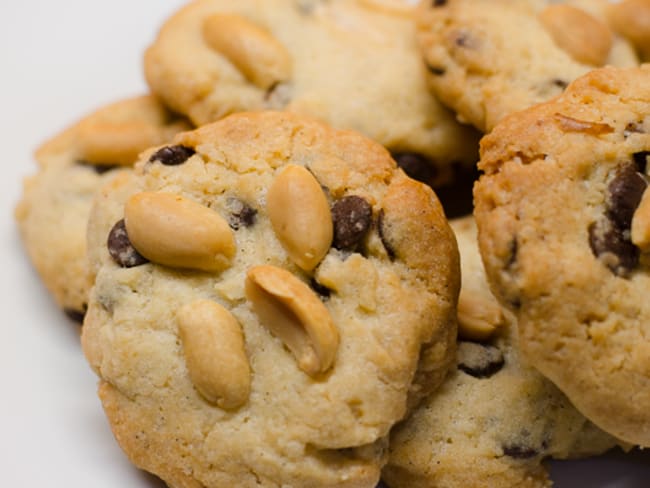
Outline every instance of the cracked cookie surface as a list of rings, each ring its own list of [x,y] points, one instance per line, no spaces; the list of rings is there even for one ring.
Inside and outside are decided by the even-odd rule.
[[[459,343],[456,367],[438,390],[423,402],[406,421],[397,426],[391,433],[389,461],[383,472],[383,478],[391,488],[450,487],[546,487],[551,485],[544,462],[548,458],[573,458],[599,454],[616,445],[616,440],[596,427],[577,411],[555,385],[519,357],[515,318],[505,310],[486,319],[484,310],[501,308],[490,291],[479,254],[475,224],[471,216],[450,221],[458,241],[462,267],[462,285],[458,317],[461,339]],[[472,317],[487,321],[493,326],[492,334],[479,341],[466,339]],[[472,303],[481,305],[473,308]]]
[[[81,339],[88,360],[101,379],[100,396],[118,443],[137,466],[155,473],[172,486],[375,486],[384,463],[388,431],[417,401],[441,383],[453,360],[456,330],[455,307],[459,285],[457,244],[432,189],[405,176],[384,148],[355,132],[340,131],[290,113],[261,112],[235,115],[177,136],[170,145],[144,152],[132,176],[117,180],[98,197],[89,221],[90,254],[97,274]]]
[[[457,112],[460,119],[472,124],[483,132],[489,132],[499,120],[508,114],[559,95],[571,81],[596,67],[608,64],[619,66],[634,66],[639,62],[630,43],[615,35],[607,22],[606,1],[592,0],[579,0],[560,5],[540,0],[448,0],[438,2],[422,1],[417,19],[419,39],[424,60],[427,66],[429,86],[442,102]]]
[[[99,109],[41,145],[35,155],[39,168],[38,172],[25,180],[22,195],[14,213],[25,248],[36,270],[57,303],[71,319],[81,322],[86,308],[88,291],[92,283],[86,265],[86,226],[93,199],[98,190],[119,172],[128,170],[141,151],[151,146],[163,143],[178,131],[191,128],[189,123],[173,115],[153,96],[145,95],[113,103]]]
[[[629,69],[599,68],[573,82],[562,97],[507,117],[482,142],[480,167],[484,172],[474,190],[481,253],[486,264],[487,275],[499,300],[517,314],[521,347],[531,363],[563,390],[579,410],[603,429],[628,442],[648,446],[650,442],[650,339],[650,309],[646,294],[650,283],[648,260],[648,207],[645,201],[650,149],[650,66]]]

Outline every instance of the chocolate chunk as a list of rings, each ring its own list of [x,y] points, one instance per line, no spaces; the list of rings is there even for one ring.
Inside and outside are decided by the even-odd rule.
[[[351,195],[337,200],[334,204],[331,209],[334,230],[333,245],[336,249],[353,249],[360,243],[365,236],[370,226],[372,219],[372,207],[366,200],[359,196]]]
[[[165,165],[179,165],[183,163],[193,155],[195,154],[195,150],[193,148],[181,145],[175,145],[173,146],[166,146],[158,150],[150,157],[149,162],[152,163],[157,161]]]
[[[85,316],[85,309],[82,311],[76,309],[68,308],[67,307],[63,309],[64,314],[70,319],[80,325],[82,324]]]
[[[626,125],[626,126],[623,133],[626,138],[630,135],[634,133],[645,133],[644,127],[642,122],[631,122]]]
[[[416,180],[431,186],[438,176],[438,171],[429,159],[422,155],[415,153],[406,152],[402,153],[394,153],[391,155],[401,169],[410,177]]]
[[[640,202],[647,184],[643,176],[636,171],[635,165],[627,164],[617,170],[616,174],[608,186],[609,195],[606,214],[616,227],[622,231],[629,230],[634,213]]]
[[[375,488],[389,488],[387,484],[381,480],[380,480],[378,484],[377,484]]]
[[[428,65],[427,66],[428,71],[434,75],[438,76],[442,76],[446,73],[446,69],[445,68]]]
[[[95,164],[91,162],[84,160],[76,160],[76,164],[86,167],[95,171],[96,173],[101,175],[121,166],[117,164]]]
[[[612,222],[605,220],[590,224],[588,229],[589,237],[589,244],[593,254],[600,259],[614,273],[619,276],[624,276],[638,265],[640,253],[639,250],[631,241],[629,237],[629,233],[613,226]]]
[[[514,444],[512,445],[506,445],[502,446],[504,454],[512,458],[517,459],[529,459],[539,455],[539,451],[531,447]]]
[[[646,173],[647,163],[648,165],[648,159],[650,159],[650,151],[640,151],[632,155],[638,172],[644,174]]]
[[[433,0],[432,2],[432,6],[434,7],[438,7],[443,6],[447,4],[447,0]]]
[[[391,260],[395,259],[396,256],[394,248],[391,246],[387,239],[384,224],[385,226],[384,217],[384,210],[381,208],[378,214],[377,224],[377,228],[378,234],[383,245],[388,255]]]
[[[129,239],[125,225],[124,219],[120,219],[112,228],[108,236],[107,245],[109,253],[116,263],[123,267],[128,268],[144,264],[149,261],[140,254],[132,245]]]
[[[502,352],[498,348],[488,344],[482,344],[464,341],[458,343],[458,369],[473,377],[480,378],[488,378],[501,370],[505,362]]]
[[[331,294],[331,290],[317,281],[313,276],[309,283],[310,287],[319,295],[320,295],[323,300],[325,300],[329,298]]]
[[[241,227],[250,227],[255,223],[257,212],[258,211],[244,202],[236,198],[231,198],[227,200],[230,213],[228,217],[229,226],[234,230],[238,230]]]
[[[557,78],[556,78],[552,80],[552,84],[564,90],[568,85],[569,84],[567,81]]]

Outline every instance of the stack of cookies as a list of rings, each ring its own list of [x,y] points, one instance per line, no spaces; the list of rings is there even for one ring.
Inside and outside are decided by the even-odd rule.
[[[169,17],[144,55],[143,66],[150,93],[103,107],[43,144],[35,154],[40,170],[27,180],[15,214],[28,255],[62,311],[82,325],[81,343],[89,364],[99,378],[99,396],[117,442],[135,465],[156,475],[172,487],[374,487],[381,482],[390,487],[543,487],[552,484],[544,460],[593,456],[614,448],[650,447],[650,302],[643,295],[650,286],[650,191],[646,192],[650,151],[650,64],[650,1],[578,0],[558,3],[541,0],[429,0],[418,5],[406,0],[194,0]]]

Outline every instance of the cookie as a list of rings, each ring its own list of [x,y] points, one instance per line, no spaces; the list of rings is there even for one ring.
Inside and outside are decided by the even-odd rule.
[[[417,401],[441,383],[453,361],[456,334],[455,309],[459,285],[459,261],[455,237],[431,188],[406,176],[383,147],[353,131],[338,131],[312,119],[281,112],[240,113],[176,136],[172,144],[144,152],[132,176],[113,181],[97,198],[89,222],[89,248],[97,273],[81,338],[87,359],[100,378],[99,394],[116,439],[134,464],[161,477],[171,486],[298,486],[375,487],[384,461],[388,431]]]
[[[592,69],[605,64],[621,66],[635,66],[639,62],[631,45],[613,33],[606,20],[606,1],[581,1],[568,4],[554,4],[540,0],[446,0],[421,3],[417,20],[418,36],[424,60],[428,68],[427,78],[430,88],[440,100],[455,111],[461,120],[470,123],[483,132],[489,132],[505,115],[549,99],[561,93],[568,83]]]
[[[474,190],[475,208],[481,250],[489,280],[500,300],[517,314],[521,348],[531,363],[563,390],[580,411],[607,432],[636,445],[650,446],[650,321],[648,239],[647,163],[650,152],[650,65],[635,69],[600,68],[578,79],[559,98],[505,118],[482,142],[479,168],[484,172]]]
[[[650,61],[650,1],[646,0],[622,0],[617,2],[612,2],[608,7],[607,13],[609,22],[615,31],[633,43],[644,61]]]
[[[568,458],[598,454],[616,445],[615,439],[597,428],[577,411],[559,389],[519,357],[516,324],[511,314],[501,308],[489,290],[478,249],[475,225],[472,216],[450,221],[460,248],[462,268],[462,289],[459,302],[458,319],[461,331],[456,368],[438,391],[433,394],[404,422],[391,432],[389,461],[383,472],[383,478],[391,488],[447,487],[546,487],[552,485],[544,461],[549,458]],[[493,331],[479,341],[467,340],[467,336],[486,329]]]
[[[177,111],[185,114],[198,125],[211,122],[233,112],[269,109],[279,109],[317,118],[337,128],[357,130],[387,147],[399,160],[406,155],[406,164],[415,164],[426,173],[419,178],[434,184],[449,178],[450,167],[457,163],[474,164],[477,160],[478,136],[475,131],[458,123],[453,115],[429,93],[425,80],[425,69],[420,59],[413,20],[414,8],[405,0],[276,0],[267,2],[211,0],[197,0],[181,9],[163,25],[156,40],[146,51],[144,63],[146,78],[151,89]]]
[[[81,322],[86,308],[87,294],[91,284],[86,265],[86,225],[93,198],[99,188],[121,171],[125,171],[135,160],[139,152],[151,146],[163,143],[179,130],[190,128],[189,124],[174,116],[154,97],[147,95],[117,102],[106,106],[87,116],[38,148],[36,158],[40,166],[38,172],[25,180],[22,197],[15,210],[15,216],[25,248],[36,270],[58,305],[74,320]]]

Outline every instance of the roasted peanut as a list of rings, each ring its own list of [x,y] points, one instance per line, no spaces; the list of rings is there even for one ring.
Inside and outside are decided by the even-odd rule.
[[[298,266],[306,271],[312,271],[327,253],[331,245],[333,237],[333,226],[331,212],[326,196],[315,177],[304,167],[296,165],[287,165],[276,177],[267,193],[267,210],[273,228],[278,238],[290,257]]]
[[[482,341],[488,339],[494,332],[499,327],[504,323],[504,316],[501,308],[495,300],[483,297],[475,293],[471,293],[461,288],[458,304],[457,314],[458,318],[459,334],[462,338],[472,340]]]
[[[177,313],[179,332],[191,381],[202,396],[224,409],[236,408],[246,402],[250,394],[251,380],[250,367],[245,351],[243,334],[240,325],[229,311],[214,301],[203,299],[184,305]]]
[[[216,212],[205,206],[176,194],[157,192],[142,192],[134,195],[127,201],[124,212],[126,229],[132,245],[140,254],[153,262],[172,267],[188,268],[209,271],[218,271],[228,267],[235,252],[235,246],[233,234],[226,221]]]
[[[539,15],[539,19],[558,46],[565,51],[576,61],[595,66],[601,66],[605,64],[613,44],[613,35],[608,26],[581,9],[563,4],[557,4],[546,7]]]
[[[246,295],[259,319],[261,324],[268,328],[274,335],[280,338],[296,358],[299,368],[311,376],[315,376],[328,370],[333,364],[339,344],[339,334],[326,307],[308,286],[286,270],[268,265],[261,265],[248,269],[245,287]]]
[[[132,121],[134,122],[110,123],[98,123],[88,124],[80,127],[77,139],[79,146],[80,157],[89,163],[101,165],[115,164],[124,165],[132,165],[141,151],[145,149],[162,143],[171,138],[176,133],[189,127],[181,122],[167,126],[160,126],[143,121]]]
[[[631,227],[631,237],[632,243],[638,247],[644,252],[650,251],[650,189],[646,188],[644,192],[640,203],[633,215]]]
[[[647,0],[625,0],[613,3],[608,6],[608,16],[610,23],[615,31],[633,43],[641,52],[647,61],[650,56],[650,2]]]
[[[203,36],[210,47],[224,56],[252,83],[265,90],[279,82],[289,80],[291,71],[291,59],[285,47],[265,29],[240,16],[231,14],[215,14],[206,18],[203,24]]]

